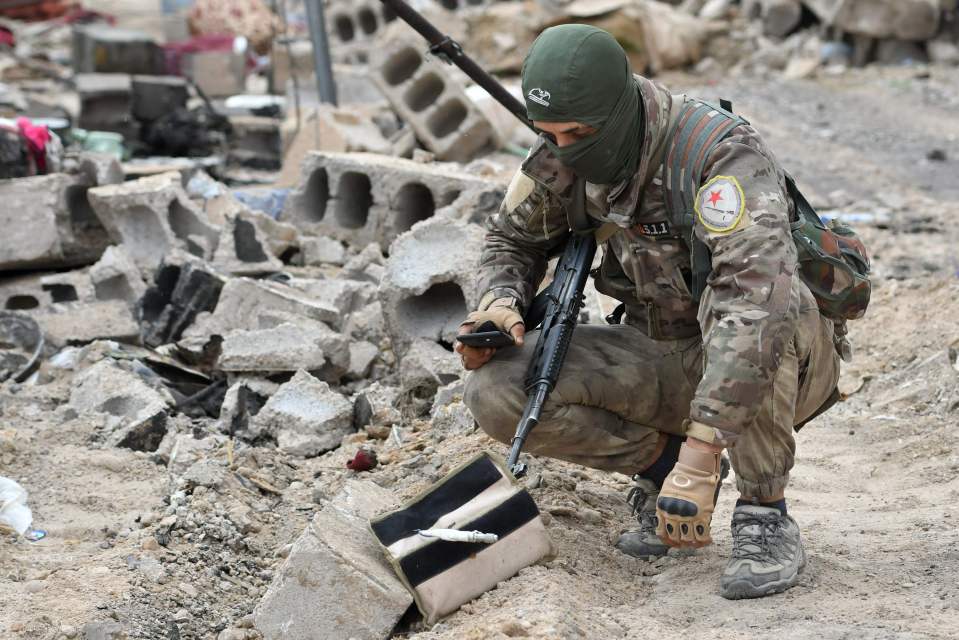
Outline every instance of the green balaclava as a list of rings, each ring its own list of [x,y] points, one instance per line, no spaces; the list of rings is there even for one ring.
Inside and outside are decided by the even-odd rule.
[[[546,143],[563,164],[595,184],[613,184],[635,174],[639,162],[644,132],[641,97],[624,50],[607,31],[591,26],[576,23],[547,28],[536,39],[527,55],[522,68],[522,87],[530,120],[548,122],[577,122],[595,127],[598,132],[561,148],[549,139]]]

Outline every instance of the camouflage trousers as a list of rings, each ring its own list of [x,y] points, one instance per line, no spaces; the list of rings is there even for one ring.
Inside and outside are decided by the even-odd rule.
[[[583,325],[577,327],[559,381],[545,406],[540,424],[534,429],[524,448],[528,453],[561,459],[597,469],[633,474],[653,463],[660,432],[682,435],[694,392],[702,374],[702,338],[655,341],[634,327],[627,324],[611,326]],[[761,405],[755,423],[748,425],[728,451],[741,494],[754,497],[773,497],[786,488],[795,453],[794,424],[801,424],[819,409],[834,390],[839,374],[839,359],[834,348],[832,324],[814,312],[801,320],[794,337],[789,343],[768,396],[755,399]],[[529,333],[523,346],[500,349],[491,361],[468,376],[464,400],[481,428],[494,439],[508,444],[525,407],[524,375],[539,332]]]

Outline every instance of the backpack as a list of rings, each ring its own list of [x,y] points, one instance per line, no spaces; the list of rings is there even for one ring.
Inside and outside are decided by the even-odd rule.
[[[799,190],[791,176],[786,174],[787,191],[794,202],[797,218],[791,225],[791,233],[797,250],[800,276],[815,298],[822,314],[841,326],[845,321],[862,318],[868,305],[871,291],[869,258],[863,243],[850,227],[835,220],[825,224]],[[665,161],[666,204],[672,224],[689,243],[692,266],[692,296],[699,302],[711,270],[711,256],[708,248],[694,233],[695,221],[694,202],[709,153],[737,126],[750,123],[743,118],[731,113],[731,104],[725,101],[718,107],[696,100],[688,100],[681,109]]]

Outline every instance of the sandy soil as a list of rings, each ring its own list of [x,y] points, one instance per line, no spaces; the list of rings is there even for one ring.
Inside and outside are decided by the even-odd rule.
[[[859,225],[875,255],[876,287],[869,315],[851,328],[857,356],[842,378],[849,399],[800,432],[798,460],[788,494],[790,510],[801,525],[810,561],[799,585],[785,594],[756,601],[727,602],[718,596],[718,575],[730,551],[728,524],[734,500],[728,480],[713,521],[716,544],[695,554],[671,556],[651,563],[622,556],[610,545],[631,522],[625,502],[626,479],[543,459],[533,463],[534,497],[546,514],[556,507],[571,507],[575,516],[547,515],[549,531],[560,551],[555,560],[528,569],[427,631],[411,618],[395,636],[411,640],[531,638],[959,638],[959,447],[956,351],[959,346],[959,259],[957,255],[959,128],[955,71],[866,70],[816,81],[744,79],[704,83],[704,79],[675,75],[665,80],[706,97],[726,96],[769,137],[780,158],[825,209],[884,214],[880,223]],[[0,472],[27,487],[37,525],[50,531],[47,540],[34,544],[0,537],[0,638],[70,638],[88,622],[116,620],[132,638],[166,638],[253,637],[248,618],[286,549],[318,507],[351,474],[342,465],[367,434],[359,434],[340,450],[309,460],[285,459],[269,447],[218,444],[204,455],[217,462],[235,456],[263,482],[259,487],[230,473],[216,479],[217,488],[179,492],[174,475],[151,454],[98,448],[95,422],[74,418],[62,405],[69,396],[70,376],[59,374],[42,386],[0,386]],[[405,421],[403,446],[375,440],[384,463],[367,477],[405,496],[414,494],[480,448],[504,449],[481,434],[438,433],[423,422]],[[945,163],[926,159],[932,148],[946,151]],[[210,425],[186,423],[181,428],[202,431]],[[172,514],[179,520],[175,532],[164,521]]]

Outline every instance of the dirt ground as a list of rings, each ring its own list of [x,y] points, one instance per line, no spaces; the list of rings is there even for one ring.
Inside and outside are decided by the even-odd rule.
[[[546,514],[560,506],[566,515],[546,515],[559,554],[553,561],[527,569],[429,630],[409,621],[395,635],[409,640],[533,638],[959,638],[959,364],[959,254],[959,169],[959,74],[954,69],[862,70],[800,82],[761,78],[727,80],[675,75],[661,79],[674,88],[710,98],[725,96],[768,137],[781,160],[821,209],[873,215],[874,221],[857,224],[875,255],[875,295],[867,317],[851,326],[856,359],[844,371],[842,387],[849,397],[798,435],[798,460],[788,492],[789,508],[801,526],[810,562],[797,588],[762,600],[729,602],[718,596],[718,576],[730,550],[729,521],[735,497],[728,479],[713,520],[714,545],[692,555],[672,555],[651,563],[620,555],[611,544],[631,520],[624,499],[628,479],[542,459],[533,463],[534,498]],[[0,638],[73,638],[90,621],[115,621],[134,638],[252,637],[249,616],[287,550],[319,505],[354,473],[344,469],[350,446],[315,459],[285,459],[268,447],[217,446],[207,453],[213,461],[235,456],[256,473],[259,485],[228,474],[187,494],[154,455],[99,447],[93,437],[98,425],[66,411],[71,377],[58,373],[42,386],[0,386],[0,472],[27,487],[37,526],[50,532],[39,544],[0,538]],[[436,433],[425,422],[408,422],[401,429],[404,445],[380,442],[382,464],[367,477],[408,497],[480,449],[505,450],[479,433]]]

